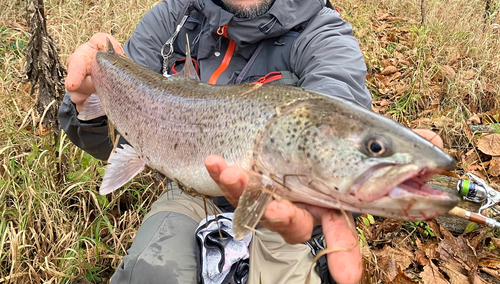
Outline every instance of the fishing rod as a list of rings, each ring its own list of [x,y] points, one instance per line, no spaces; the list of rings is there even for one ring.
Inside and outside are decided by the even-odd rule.
[[[470,180],[464,179],[458,180],[457,187],[458,194],[466,200],[476,203],[483,203],[477,213],[472,212],[462,208],[458,207],[453,208],[449,213],[459,217],[464,218],[473,222],[491,227],[492,228],[500,229],[500,222],[492,218],[485,216],[480,213],[485,209],[491,209],[500,214],[500,211],[494,207],[500,203],[500,192],[495,190],[491,187],[482,179],[470,173],[465,174],[470,178]]]

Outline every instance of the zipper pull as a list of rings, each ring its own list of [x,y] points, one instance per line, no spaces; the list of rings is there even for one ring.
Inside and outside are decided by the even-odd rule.
[[[219,35],[215,48],[214,56],[219,57],[221,54],[221,41],[222,37],[223,36]]]

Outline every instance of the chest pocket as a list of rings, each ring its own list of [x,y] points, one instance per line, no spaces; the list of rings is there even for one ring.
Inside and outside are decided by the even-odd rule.
[[[279,37],[266,39],[260,43],[256,50],[242,71],[239,72],[233,83],[237,84],[242,83],[266,83],[284,85],[297,86],[299,79],[292,71],[290,64],[290,55],[293,43],[300,33],[296,31],[290,31]]]
[[[290,64],[290,55],[294,41],[301,34],[298,31],[292,30],[278,37],[266,39],[260,42],[254,53],[249,60],[243,69],[234,73],[229,84],[252,83],[265,83],[294,86],[298,85],[299,79],[292,71]],[[194,59],[198,50],[198,40],[203,31],[205,24],[205,19],[203,14],[196,10],[191,10],[187,19],[173,43],[174,52],[168,63],[167,68],[170,74],[178,73],[184,67],[186,42],[186,33],[191,41],[191,52]],[[196,59],[193,60],[196,67],[197,66]],[[302,24],[300,30],[304,29]]]

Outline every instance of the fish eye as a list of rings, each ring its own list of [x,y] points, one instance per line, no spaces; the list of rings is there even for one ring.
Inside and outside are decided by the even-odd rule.
[[[365,146],[367,151],[370,156],[376,156],[374,157],[384,156],[388,154],[388,144],[384,138],[380,137],[370,137],[370,138],[366,140]]]

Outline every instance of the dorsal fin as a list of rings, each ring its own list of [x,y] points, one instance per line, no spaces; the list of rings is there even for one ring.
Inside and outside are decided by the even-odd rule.
[[[107,51],[109,52],[113,52],[114,54],[115,50],[111,41],[108,37],[106,38],[107,44],[107,49],[108,47]]]
[[[176,76],[193,79],[196,80],[200,80],[195,68],[191,57],[190,51],[189,38],[187,33],[186,35],[186,42],[187,40],[186,49],[186,60],[184,66],[184,67]]]

